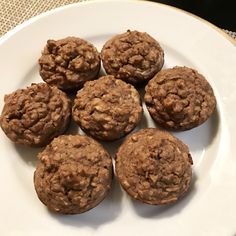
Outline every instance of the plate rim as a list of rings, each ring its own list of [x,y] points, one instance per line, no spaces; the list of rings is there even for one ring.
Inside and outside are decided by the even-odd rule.
[[[11,37],[16,33],[29,25],[34,22],[46,16],[54,13],[58,11],[61,11],[67,8],[72,8],[77,5],[87,5],[92,4],[107,3],[111,2],[110,0],[81,0],[83,1],[79,2],[72,3],[54,8],[41,13],[32,17],[17,25],[0,37],[0,46],[7,40]],[[214,30],[219,33],[228,41],[236,47],[236,40],[234,39],[225,32],[220,28],[214,24],[206,20],[201,17],[194,14],[185,10],[169,5],[163,3],[150,1],[146,0],[112,0],[113,3],[114,2],[133,2],[141,4],[148,4],[156,6],[160,5],[164,7],[170,8],[177,11],[190,16],[207,25]]]

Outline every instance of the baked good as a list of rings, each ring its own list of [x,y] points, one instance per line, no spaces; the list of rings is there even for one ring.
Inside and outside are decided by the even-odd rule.
[[[57,40],[48,40],[46,45],[39,60],[40,70],[40,74],[43,80],[50,85],[54,85],[63,90],[74,90],[79,88],[83,86],[86,81],[96,79],[98,75],[100,68],[100,56],[96,48],[90,43],[82,39],[75,37],[68,37],[63,39]]]
[[[112,38],[106,42],[102,49],[101,54],[103,65],[107,74],[113,75],[117,78],[125,81],[135,85],[141,84],[149,80],[159,71],[160,71],[164,63],[164,52],[158,42],[148,34],[144,32],[132,31],[128,30],[127,32],[117,35]]]
[[[192,159],[188,147],[178,139],[166,131],[162,131],[154,128],[146,128],[134,133],[128,137],[120,147],[116,155],[116,174],[121,185],[128,194],[135,199],[147,204],[156,205],[170,204],[176,201],[184,195],[188,191],[192,176],[192,169],[191,171]]]
[[[104,140],[114,140],[120,138],[134,129],[141,119],[143,111],[139,94],[133,86],[124,82],[125,81],[115,79],[112,75],[100,77],[98,80],[87,82],[82,89],[77,92],[72,111],[72,115],[75,122],[80,126],[83,131],[97,139]]]
[[[80,135],[62,135],[52,141],[38,156],[40,161],[34,174],[34,183],[35,189],[40,200],[51,210],[58,213],[67,214],[77,214],[82,213],[91,209],[98,205],[106,196],[111,186],[112,178],[112,161],[110,156],[101,145],[91,138]]]
[[[145,94],[144,99],[148,110],[153,119],[160,125],[168,129],[179,131],[191,129],[200,125],[210,117],[214,111],[216,106],[216,99],[212,88],[205,78],[195,70],[187,67],[176,67],[160,71],[153,79],[151,79],[145,88]]]
[[[12,93],[5,96],[4,101],[5,101],[0,120],[1,127],[10,140],[16,143],[36,147],[43,146],[47,144],[55,137],[65,132],[69,124],[71,115],[71,104],[65,93],[55,87],[51,87],[44,83],[37,83],[39,84],[34,84],[24,89],[19,89]]]

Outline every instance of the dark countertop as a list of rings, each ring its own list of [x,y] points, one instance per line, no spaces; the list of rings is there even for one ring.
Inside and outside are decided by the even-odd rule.
[[[236,32],[236,2],[233,0],[157,0],[154,2],[159,2],[174,6],[190,12],[203,18],[223,29]]]

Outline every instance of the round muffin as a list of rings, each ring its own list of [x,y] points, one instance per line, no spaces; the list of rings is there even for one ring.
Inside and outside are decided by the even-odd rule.
[[[164,63],[164,52],[157,41],[148,34],[144,32],[132,31],[128,30],[126,33],[120,34],[112,38],[106,42],[102,49],[101,54],[103,65],[107,73],[113,75],[117,78],[123,80],[132,84],[136,85],[140,84],[149,80],[159,71],[160,71]]]
[[[176,201],[186,193],[189,188],[192,177],[192,172],[191,167],[192,163],[192,159],[187,146],[168,132],[163,131],[153,128],[145,128],[129,136],[120,147],[116,155],[116,173],[121,185],[128,194],[135,199],[147,204],[156,205],[160,205],[172,203]]]
[[[5,104],[3,108],[0,120],[1,127],[10,140],[16,143],[36,147],[43,146],[47,144],[55,137],[65,132],[69,124],[71,115],[71,104],[65,93],[59,90],[58,88],[49,86],[45,83],[40,83],[36,84],[33,84],[25,89],[19,89],[4,97]]]
[[[163,70],[157,74],[154,78],[150,80],[145,89],[145,94],[144,99],[148,110],[153,119],[160,125],[170,130],[181,131],[191,129],[198,126],[207,120],[211,116],[215,109],[216,105],[216,99],[210,85],[204,77],[195,70],[187,67],[176,67],[175,68]]]
[[[34,174],[34,185],[39,199],[51,210],[58,213],[67,214],[77,214],[82,213],[91,209],[98,205],[106,196],[111,186],[112,178],[112,161],[110,156],[98,142],[86,136],[78,135],[63,135],[57,138],[56,138],[47,146],[43,152],[39,153],[38,157],[40,161]]]
[[[82,89],[77,92],[77,95],[73,105],[72,114],[74,121],[81,127],[83,131],[97,139],[104,140],[114,140],[120,138],[134,129],[141,119],[143,111],[139,94],[133,86],[115,78],[110,75],[99,78],[98,80],[87,82]]]
[[[75,37],[68,37],[63,39],[57,40],[48,40],[46,45],[39,60],[40,70],[40,74],[43,80],[50,85],[54,85],[63,90],[72,90],[80,88],[86,81],[95,79],[98,75],[100,68],[100,56],[96,48],[90,43],[82,39]]]

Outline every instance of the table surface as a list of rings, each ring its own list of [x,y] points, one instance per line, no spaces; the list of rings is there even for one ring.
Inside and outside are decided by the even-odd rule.
[[[43,12],[62,6],[69,4],[78,2],[82,2],[84,0],[0,0],[0,36],[1,36],[17,25],[34,16],[38,15]]]
[[[87,0],[0,0],[0,37],[13,28],[17,25],[34,16],[38,15],[43,12],[62,6],[73,3],[85,1]],[[233,38],[236,39],[236,32],[228,31],[229,30],[224,30],[225,32]]]

